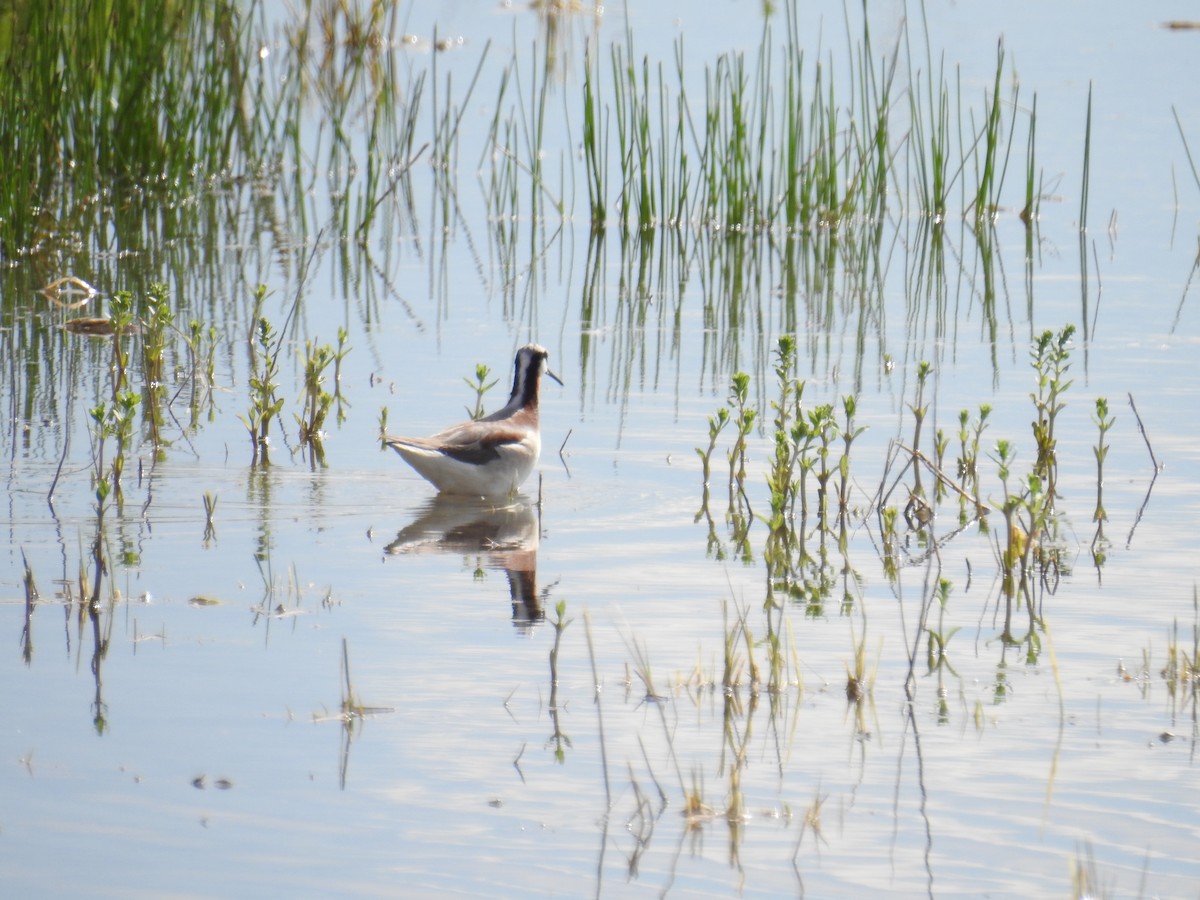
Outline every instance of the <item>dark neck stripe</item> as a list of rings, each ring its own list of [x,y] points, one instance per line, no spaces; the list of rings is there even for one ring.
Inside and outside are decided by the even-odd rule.
[[[540,371],[544,357],[536,351],[528,348],[522,348],[517,355],[514,366],[514,378],[512,391],[508,403],[509,407],[518,406],[536,406],[538,402]]]

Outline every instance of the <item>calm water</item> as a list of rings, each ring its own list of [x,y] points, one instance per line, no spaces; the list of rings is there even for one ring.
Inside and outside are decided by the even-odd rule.
[[[1190,687],[1163,681],[1171,635],[1192,655],[1200,509],[1200,321],[1193,292],[1200,199],[1171,110],[1200,149],[1200,86],[1189,77],[1197,33],[1159,27],[1190,14],[1184,4],[1147,13],[1112,4],[982,10],[944,3],[927,6],[932,52],[977,118],[1001,36],[1024,103],[1037,91],[1039,164],[1046,192],[1030,271],[1016,208],[1001,208],[995,228],[995,305],[986,304],[976,240],[950,216],[946,288],[937,306],[908,296],[918,249],[910,222],[889,221],[881,308],[865,318],[841,290],[802,297],[796,317],[806,404],[859,393],[851,504],[866,511],[884,476],[890,438],[911,439],[916,363],[932,361],[927,429],[956,434],[958,410],[993,405],[985,450],[999,437],[1016,442],[1018,473],[1032,465],[1030,336],[1074,323],[1069,404],[1058,419],[1063,567],[1036,654],[1000,643],[1002,604],[994,539],[971,527],[955,537],[957,505],[947,500],[933,524],[942,552],[931,563],[914,535],[894,586],[882,570],[873,515],[824,557],[834,587],[818,615],[797,604],[786,611],[787,688],[776,694],[721,690],[725,634],[741,609],[755,641],[764,636],[763,523],[750,530],[751,560],[737,559],[723,518],[726,435],[717,449],[712,507],[721,554],[707,548],[697,453],[734,370],[750,371],[755,403],[774,398],[770,353],[786,323],[773,262],[736,298],[701,256],[639,294],[614,230],[594,265],[582,179],[562,110],[577,110],[585,39],[605,49],[631,31],[637,52],[673,67],[674,41],[684,34],[693,97],[720,53],[757,50],[763,27],[760,7],[618,9],[558,18],[546,181],[571,185],[569,215],[523,231],[511,258],[495,245],[475,168],[486,174],[495,85],[512,55],[544,59],[548,21],[525,8],[452,4],[412,9],[403,32],[464,38],[454,50],[396,49],[406,80],[435,65],[463,91],[489,38],[487,66],[463,114],[457,215],[442,219],[427,167],[417,171],[414,226],[374,225],[369,256],[348,261],[320,224],[332,216],[322,187],[313,190],[312,271],[301,281],[291,231],[265,234],[250,210],[173,285],[189,317],[218,321],[215,407],[197,430],[168,421],[172,446],[158,463],[144,446],[126,467],[124,510],[110,510],[105,531],[116,598],[93,625],[75,602],[96,529],[87,410],[106,389],[109,343],[59,331],[60,315],[26,294],[3,297],[9,336],[33,318],[53,326],[35,358],[5,347],[14,388],[5,392],[8,460],[0,615],[5,715],[0,740],[0,868],[14,896],[295,894],[464,895],[1070,895],[1074,868],[1089,870],[1094,893],[1194,897],[1200,884],[1196,703]],[[497,513],[446,503],[376,440],[381,407],[393,432],[427,433],[461,418],[471,396],[461,381],[482,361],[506,380],[514,348],[532,338],[546,345],[565,386],[545,384],[542,465],[518,507]],[[300,291],[295,343],[350,331],[342,378],[347,419],[329,426],[324,469],[276,447],[270,468],[251,469],[245,427],[250,285],[272,288],[265,314],[280,324]],[[1102,395],[1116,417],[1105,467],[1107,561],[1094,565],[1094,399]],[[807,52],[843,66],[848,44],[841,6],[802,13]],[[954,584],[942,627],[952,668],[929,674],[921,614],[939,574]],[[1082,263],[1077,230],[1088,83],[1094,92],[1089,227]],[[915,55],[920,11],[892,3],[871,20],[874,46],[890,53],[909,13]],[[750,501],[765,510],[768,437],[756,431],[750,445]],[[847,704],[846,679],[860,641],[874,686],[862,705]],[[292,357],[279,375],[289,442],[302,373]],[[363,718],[341,721],[344,653]],[[489,529],[488,544],[436,540],[451,526]],[[1161,470],[1157,477],[1127,397],[1133,395]],[[986,497],[1000,496],[993,461],[981,460]],[[205,537],[204,493],[216,496],[215,533]],[[40,597],[27,617],[23,557]],[[689,794],[703,799],[700,815],[683,815]],[[45,499],[63,459],[52,508]]]

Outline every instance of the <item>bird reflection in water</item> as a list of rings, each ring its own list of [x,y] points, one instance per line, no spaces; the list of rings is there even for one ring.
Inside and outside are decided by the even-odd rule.
[[[498,505],[485,499],[443,494],[438,494],[427,503],[412,523],[403,528],[384,550],[391,555],[423,553],[484,554],[487,568],[501,569],[506,573],[511,597],[513,625],[523,634],[545,619],[544,603],[549,589],[539,594],[537,586],[537,554],[539,539],[539,522],[536,506],[519,497],[511,503]]]

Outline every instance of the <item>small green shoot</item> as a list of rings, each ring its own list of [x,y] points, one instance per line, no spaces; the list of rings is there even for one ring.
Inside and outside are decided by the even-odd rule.
[[[474,407],[467,407],[466,410],[469,417],[473,420],[480,420],[485,414],[485,408],[483,404],[483,399],[486,393],[492,389],[498,383],[498,379],[487,380],[491,370],[486,364],[476,364],[474,381],[464,377],[464,381],[475,393]]]

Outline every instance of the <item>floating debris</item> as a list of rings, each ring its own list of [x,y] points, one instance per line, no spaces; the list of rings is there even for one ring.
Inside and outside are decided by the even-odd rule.
[[[116,328],[110,319],[93,317],[79,317],[67,321],[63,324],[64,329],[72,333],[90,336],[110,336],[116,334]],[[122,330],[122,334],[133,334],[140,332],[140,325],[132,323],[125,326]]]

